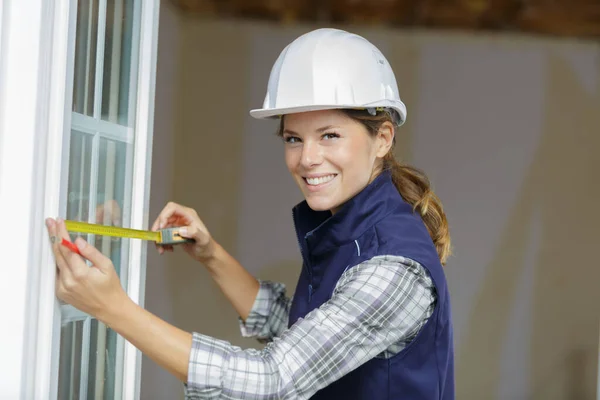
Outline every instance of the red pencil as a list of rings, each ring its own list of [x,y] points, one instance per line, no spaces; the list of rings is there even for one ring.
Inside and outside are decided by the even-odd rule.
[[[80,255],[82,254],[79,251],[79,250],[75,244],[63,238],[61,244],[68,248],[72,251]]]

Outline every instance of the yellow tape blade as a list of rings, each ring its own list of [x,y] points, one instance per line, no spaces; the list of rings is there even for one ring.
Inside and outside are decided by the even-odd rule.
[[[158,232],[109,226],[76,221],[66,220],[65,224],[68,231],[74,233],[92,234],[96,235],[117,237],[124,238],[131,238],[161,242],[161,232]]]

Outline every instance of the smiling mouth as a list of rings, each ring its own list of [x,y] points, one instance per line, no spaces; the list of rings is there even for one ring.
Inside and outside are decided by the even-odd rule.
[[[338,174],[332,174],[328,175],[319,177],[311,178],[303,177],[304,181],[310,186],[317,186],[325,184],[329,182],[334,179],[337,175]]]

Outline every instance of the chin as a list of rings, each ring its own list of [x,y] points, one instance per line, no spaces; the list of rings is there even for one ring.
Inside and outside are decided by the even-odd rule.
[[[324,201],[324,199],[315,199],[307,198],[306,200],[309,207],[314,211],[329,211],[336,207],[336,203],[329,201]]]

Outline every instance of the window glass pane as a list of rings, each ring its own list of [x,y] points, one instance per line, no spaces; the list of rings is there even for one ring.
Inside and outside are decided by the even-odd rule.
[[[72,130],[71,135],[69,166],[68,197],[67,212],[67,219],[82,221],[87,221],[89,208],[92,159],[93,135],[87,134],[76,130]]]
[[[87,389],[87,399],[100,399],[113,400],[115,391],[115,379],[119,379],[123,377],[117,377],[115,371],[118,360],[116,359],[117,339],[117,334],[101,322],[92,319],[91,330],[89,369],[89,375]]]
[[[94,107],[95,72],[96,68],[96,55],[98,24],[98,6],[99,0],[79,0],[78,5],[76,30],[74,80],[73,91],[73,111],[85,115],[92,116]]]
[[[100,138],[99,145],[99,156],[97,180],[97,193],[96,222],[103,225],[122,226],[123,212],[124,208],[126,191],[132,189],[126,187],[126,177],[127,145],[126,143],[109,140],[104,138]],[[95,237],[94,245],[113,261],[118,273],[121,275],[121,254],[123,239],[104,236]]]
[[[75,399],[79,399],[80,389],[81,359],[82,350],[83,328],[84,321],[77,321],[75,322],[70,322],[62,326],[61,331],[61,355],[59,363],[59,377],[58,394],[57,398],[60,400]]]
[[[130,84],[132,72],[136,73],[132,69],[132,45],[134,20],[133,15],[134,0],[107,0],[107,19],[105,35],[104,63],[103,68],[102,106],[101,117],[104,120],[126,126],[131,126],[129,115],[129,106]]]

